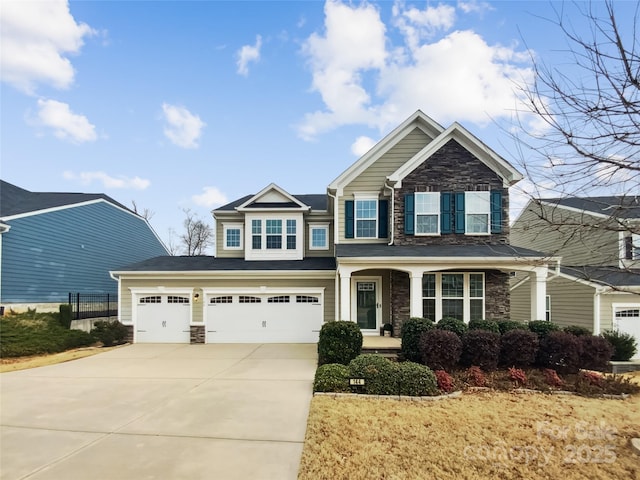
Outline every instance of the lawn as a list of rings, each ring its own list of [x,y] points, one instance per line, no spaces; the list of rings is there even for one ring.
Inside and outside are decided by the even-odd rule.
[[[312,400],[305,443],[298,480],[343,479],[476,479],[481,478],[504,479],[625,479],[640,478],[640,456],[633,454],[629,438],[640,437],[640,396],[636,395],[624,400],[609,400],[570,396],[500,392],[464,393],[460,398],[433,402],[400,401],[387,399],[339,398],[317,396]]]

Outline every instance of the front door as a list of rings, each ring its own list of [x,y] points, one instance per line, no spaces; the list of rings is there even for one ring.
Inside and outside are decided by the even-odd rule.
[[[378,318],[379,302],[378,296],[379,294],[379,281],[374,279],[369,279],[365,280],[355,280],[355,314],[357,322],[361,330],[377,330],[379,326]]]

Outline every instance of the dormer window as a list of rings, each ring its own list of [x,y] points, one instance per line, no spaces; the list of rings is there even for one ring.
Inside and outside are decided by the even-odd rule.
[[[245,259],[250,260],[302,259],[303,255],[303,239],[301,226],[303,222],[302,213],[288,214],[269,212],[246,214],[245,218],[247,227],[246,243],[251,247],[245,249]]]

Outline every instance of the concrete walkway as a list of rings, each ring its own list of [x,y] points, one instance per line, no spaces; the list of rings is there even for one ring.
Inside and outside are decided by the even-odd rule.
[[[295,345],[161,345],[137,344],[66,363],[0,375],[0,479],[110,479],[296,479],[303,445],[316,361],[316,344]]]

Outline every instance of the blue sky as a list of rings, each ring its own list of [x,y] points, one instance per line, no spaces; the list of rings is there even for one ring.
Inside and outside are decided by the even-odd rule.
[[[6,0],[1,4],[1,178],[29,190],[103,192],[129,207],[132,200],[155,213],[150,222],[166,242],[170,228],[181,233],[185,207],[212,223],[210,210],[274,182],[291,193],[324,193],[327,185],[372,145],[418,108],[446,127],[456,120],[517,166],[517,152],[507,132],[513,128],[513,111],[523,108],[516,88],[532,83],[531,55],[553,67],[571,70],[563,34],[550,20],[561,7],[579,32],[585,26],[574,5],[555,2],[409,1],[366,2],[314,1],[255,2],[79,1],[52,0],[44,2]],[[539,121],[522,115],[525,128],[539,129]],[[632,12],[636,2],[619,2],[618,10]]]

